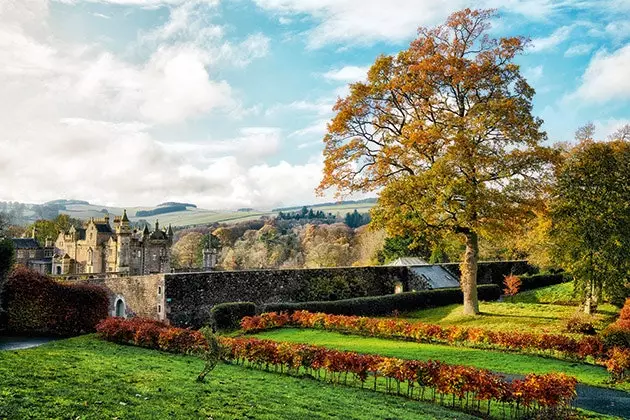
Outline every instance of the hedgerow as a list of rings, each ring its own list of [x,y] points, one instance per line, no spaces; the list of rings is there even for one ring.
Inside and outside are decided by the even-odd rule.
[[[304,375],[326,380],[336,384],[359,384],[364,388],[369,380],[374,390],[393,393],[415,399],[427,400],[471,412],[489,415],[491,404],[497,404],[509,417],[545,417],[564,418],[571,413],[571,404],[576,395],[576,379],[563,374],[528,375],[522,380],[508,381],[502,376],[486,370],[470,367],[444,364],[438,361],[405,360],[375,355],[364,355],[351,352],[331,350],[324,347],[277,342],[252,338],[240,338],[218,337],[221,349],[218,353],[223,360],[260,369],[275,369],[287,374]],[[156,348],[153,340],[137,339],[146,331],[159,330],[159,348],[178,353],[202,353],[199,349],[208,347],[199,343],[203,336],[200,332],[171,327],[155,321],[138,318],[133,319],[109,318],[98,325],[99,335],[106,340],[124,344],[133,344],[149,348]],[[162,339],[187,336],[185,341],[173,338],[168,346],[163,346]]]
[[[10,331],[21,333],[35,333],[65,335],[76,335],[94,331],[97,323],[108,316],[109,301],[106,290],[95,285],[59,283],[49,277],[23,267],[17,267],[10,274],[5,285],[4,298],[6,307],[7,327]]]
[[[297,311],[292,314],[284,313],[265,313],[259,316],[242,318],[241,327],[244,332],[250,333],[287,326],[321,329],[387,339],[400,339],[426,343],[440,343],[497,348],[514,351],[525,351],[533,353],[545,353],[580,360],[587,360],[607,366],[614,380],[622,380],[628,377],[627,373],[618,374],[619,369],[630,369],[630,350],[626,361],[626,353],[620,347],[607,347],[600,337],[591,336],[578,339],[560,334],[543,334],[516,332],[508,332],[452,326],[446,327],[418,322],[411,322],[399,319],[372,318],[353,316],[333,315],[321,313],[312,313],[305,311]]]
[[[396,312],[407,312],[427,308],[444,306],[463,302],[463,295],[460,288],[445,288],[440,289],[401,293],[389,295],[348,299],[333,301],[321,301],[290,303],[279,303],[267,304],[262,307],[262,312],[286,312],[290,313],[303,310],[313,312],[321,312],[329,314],[346,315],[373,316],[386,315]],[[500,287],[494,285],[479,285],[478,290],[478,298],[483,301],[494,301],[498,299],[501,293]]]
[[[97,325],[96,330],[99,336],[106,340],[120,344],[133,345],[175,353],[198,353],[204,351],[207,347],[207,343],[202,333],[195,330],[172,327],[162,322],[139,317],[128,319],[117,317],[112,317],[104,320]]]

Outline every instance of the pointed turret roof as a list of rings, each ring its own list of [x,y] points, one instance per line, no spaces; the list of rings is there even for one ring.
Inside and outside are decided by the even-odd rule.
[[[149,235],[150,232],[148,228],[148,225],[145,224],[143,231],[143,235]]]
[[[168,236],[172,236],[174,235],[171,224],[170,223],[168,227],[167,234]]]
[[[123,212],[122,218],[122,222],[129,222],[128,215],[127,217],[126,209],[124,209]]]

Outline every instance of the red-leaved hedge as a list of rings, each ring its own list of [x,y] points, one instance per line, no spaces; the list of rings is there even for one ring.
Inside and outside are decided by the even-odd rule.
[[[491,403],[500,404],[510,413],[510,417],[530,417],[550,415],[564,418],[571,410],[571,403],[576,395],[576,379],[563,374],[528,375],[522,380],[508,381],[502,376],[483,369],[446,364],[436,361],[406,360],[375,355],[366,355],[343,351],[331,350],[324,347],[246,338],[219,337],[222,359],[257,368],[275,368],[287,373],[306,373],[336,383],[348,384],[348,378],[365,386],[369,379],[373,379],[372,387],[377,390],[404,395],[411,398],[430,400],[476,413],[487,414]],[[99,335],[105,340],[180,353],[199,353],[207,348],[207,342],[199,331],[170,327],[164,323],[142,318],[107,318],[97,328]]]
[[[293,326],[307,328],[313,328],[385,338],[394,338],[421,342],[454,343],[492,346],[510,350],[551,351],[559,352],[569,356],[582,359],[588,356],[596,358],[605,355],[603,343],[596,337],[588,337],[577,339],[559,334],[541,334],[517,332],[505,332],[474,328],[451,326],[447,327],[419,322],[411,322],[400,319],[372,318],[352,316],[333,315],[303,311],[296,311],[290,316],[285,313],[267,313],[254,317],[244,317],[240,325],[245,332],[253,332],[285,326]]]
[[[347,383],[349,374],[353,382],[360,382],[363,388],[369,377],[373,378],[372,386],[376,391],[378,378],[385,378],[385,391],[405,395],[412,398],[426,399],[478,413],[482,411],[481,404],[485,402],[483,411],[489,410],[491,402],[504,404],[515,417],[549,414],[555,417],[568,413],[576,393],[576,379],[563,374],[529,375],[523,380],[508,381],[502,376],[483,369],[445,364],[438,361],[407,360],[376,355],[367,355],[344,351],[331,350],[324,347],[246,338],[235,338],[221,337],[220,342],[227,350],[224,358],[259,368],[279,367],[281,371],[300,373],[301,367],[306,374],[321,376],[321,370],[325,373],[324,378],[336,383]]]
[[[172,327],[162,322],[139,317],[128,319],[117,317],[112,317],[104,320],[97,325],[96,329],[100,337],[106,340],[121,344],[128,344],[153,349],[159,349],[165,351],[176,353],[197,353],[207,349],[207,343],[203,335],[198,331]]]
[[[17,267],[10,274],[5,284],[4,296],[8,330],[19,333],[35,333],[61,335],[76,335],[95,331],[95,327],[100,321],[108,316],[109,300],[106,290],[98,286],[93,285],[60,283],[47,276],[23,267]]]
[[[445,327],[419,322],[410,322],[398,319],[372,318],[297,311],[292,314],[271,312],[252,317],[244,317],[241,322],[242,331],[249,333],[287,326],[321,329],[388,339],[400,339],[428,343],[443,343],[476,346],[484,346],[509,350],[552,353],[559,353],[566,357],[583,360],[590,356],[596,363],[606,366],[615,381],[627,380],[630,376],[630,349],[625,349],[619,346],[606,346],[601,338],[594,336],[585,337],[578,339],[558,334],[543,334],[516,332],[506,332],[454,326]]]

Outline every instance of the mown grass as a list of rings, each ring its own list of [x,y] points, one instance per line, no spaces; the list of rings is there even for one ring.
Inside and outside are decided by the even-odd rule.
[[[447,418],[468,419],[473,417],[434,405],[355,388],[329,385],[318,381],[298,378],[231,365],[221,364],[207,377],[205,383],[196,383],[195,379],[202,368],[203,362],[192,356],[174,355],[151,350],[118,345],[102,341],[93,336],[85,336],[47,344],[35,349],[0,352],[0,418],[93,419],[113,418],[126,419],[198,418],[211,419],[253,418],[258,419],[424,419]]]
[[[400,317],[445,326],[478,327],[488,329],[507,331],[516,331],[546,333],[563,333],[567,320],[578,312],[578,308],[574,306],[554,305],[550,304],[497,302],[480,302],[481,315],[477,316],[463,316],[463,306],[458,304],[435,308],[421,310],[404,314]],[[601,329],[614,320],[619,310],[611,305],[602,305],[599,312],[592,317],[594,326]]]
[[[630,384],[611,385],[607,383],[609,376],[605,368],[587,364],[529,355],[496,351],[484,349],[476,349],[444,345],[428,344],[364,337],[320,330],[306,329],[283,328],[254,334],[256,337],[274,340],[319,345],[334,349],[381,355],[406,359],[427,360],[438,360],[446,363],[478,367],[501,373],[521,375],[532,373],[542,374],[553,372],[562,372],[575,377],[582,383],[597,386],[607,386],[630,391]]]

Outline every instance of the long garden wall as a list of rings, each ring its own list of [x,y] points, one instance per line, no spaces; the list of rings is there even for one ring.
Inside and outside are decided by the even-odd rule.
[[[284,302],[297,302],[319,300],[334,300],[366,296],[375,296],[393,293],[398,282],[404,290],[422,289],[421,284],[416,284],[406,267],[352,267],[346,268],[274,270],[240,271],[165,274],[165,286],[169,320],[177,326],[198,326],[207,321],[210,308],[219,303],[241,301],[250,301],[258,304]]]

